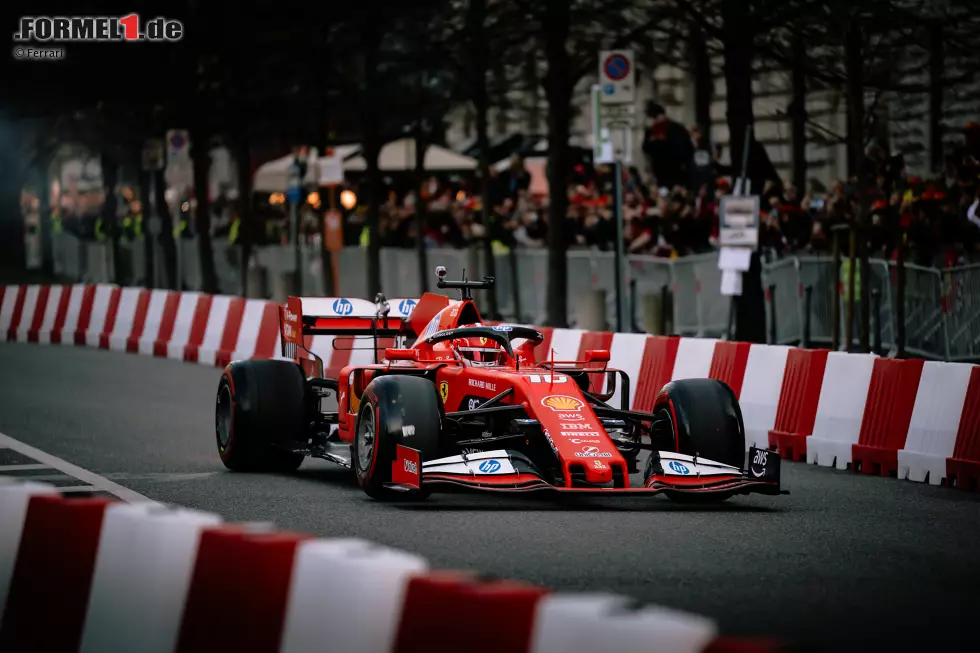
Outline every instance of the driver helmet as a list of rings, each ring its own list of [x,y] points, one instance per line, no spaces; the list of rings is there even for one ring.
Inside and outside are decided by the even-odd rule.
[[[494,365],[502,362],[504,351],[502,347],[495,341],[486,337],[472,337],[468,338],[462,338],[457,341],[456,348],[462,358],[467,361],[476,366],[483,366]]]

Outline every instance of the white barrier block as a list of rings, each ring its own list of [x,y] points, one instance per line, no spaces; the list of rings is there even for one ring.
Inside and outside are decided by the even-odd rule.
[[[789,350],[789,346],[753,344],[750,348],[739,399],[746,435],[746,448],[751,447],[768,448],[768,432],[774,427]]]
[[[717,339],[691,338],[680,338],[671,380],[709,378],[711,364]]]
[[[214,366],[217,352],[220,348],[232,298],[233,297],[217,295],[213,297],[202,343],[198,352],[198,364]]]
[[[50,344],[50,337],[56,321],[58,310],[64,290],[64,287],[60,285],[52,285],[49,292],[47,305],[45,311],[44,317],[38,333],[38,344]]]
[[[231,357],[231,361],[248,360],[254,356],[265,308],[268,303],[266,300],[248,299],[243,314],[242,323],[234,350]]]
[[[89,347],[99,347],[100,342],[100,338],[103,333],[110,302],[111,296],[116,286],[101,284],[96,287],[92,305],[89,324],[85,336],[85,344]]]
[[[167,346],[168,358],[179,360],[184,360],[185,348],[189,342],[190,334],[199,299],[203,293],[195,292],[181,292],[180,296],[173,331]]]
[[[126,287],[121,292],[116,317],[112,332],[109,336],[109,349],[115,351],[126,351],[127,341],[132,331],[133,326],[140,296],[143,290],[139,288]]]
[[[0,621],[2,618],[15,565],[29,502],[32,496],[47,495],[58,496],[57,488],[48,484],[31,482],[14,482],[0,484],[0,542]]]
[[[632,409],[637,386],[646,343],[648,336],[644,334],[624,334],[618,333],[613,336],[611,348],[609,367],[623,370],[627,375],[630,381],[630,393],[628,407]],[[622,384],[617,377],[616,391],[607,403],[616,408],[620,407]]]
[[[828,356],[815,419],[813,434],[807,438],[807,463],[828,467],[836,465],[837,469],[845,470],[852,459],[852,445],[858,442],[874,364],[876,356],[869,354],[858,354],[842,352],[831,352]]]
[[[572,361],[578,359],[582,336],[586,331],[577,329],[556,329],[553,330],[550,348],[554,350],[554,359],[557,361]],[[544,356],[544,360],[551,360],[552,357],[550,349]]]
[[[656,606],[645,606],[635,610],[630,608],[628,599],[614,595],[600,594],[557,594],[543,597],[537,607],[530,653],[551,653],[559,650],[565,653],[591,653],[595,651],[616,651],[620,653],[699,653],[717,634],[717,626],[707,618]]]
[[[313,336],[310,351],[322,358],[325,371],[330,368],[332,360],[339,352],[333,349],[334,336],[326,335],[320,335],[318,336]],[[344,338],[338,343],[340,347],[352,347],[350,339]],[[353,345],[354,346],[363,346],[363,344]],[[379,355],[384,356],[382,351]]]
[[[924,362],[904,450],[898,450],[898,478],[921,482],[928,480],[931,485],[939,485],[946,476],[946,459],[953,455],[961,415],[965,402],[973,365],[964,363]]]
[[[105,511],[80,650],[84,653],[100,653],[106,651],[139,651],[143,653],[170,653],[175,647],[190,581],[194,569],[201,530],[222,524],[221,518],[213,514],[183,509],[172,509],[152,504],[121,504],[109,506]]]
[[[15,305],[20,286],[16,285],[7,285],[0,306],[0,341],[6,341],[6,333],[10,326],[12,319]]]
[[[406,586],[411,576],[428,570],[428,563],[419,556],[383,547],[358,539],[338,539],[334,540],[312,540],[298,544],[294,560],[285,620],[279,653],[305,653],[322,650],[328,641],[330,649],[347,653],[373,653],[392,650],[400,620]]]
[[[152,290],[143,331],[139,339],[139,355],[145,355],[152,356],[154,351],[154,346],[159,334],[167,298],[170,292],[166,290]]]
[[[74,334],[77,329],[84,297],[87,286],[84,284],[76,284],[70,287],[71,293],[67,310],[65,321],[60,334],[60,341],[62,345],[74,346]]]
[[[26,291],[20,319],[16,331],[15,340],[21,342],[26,342],[28,339],[28,332],[33,323],[34,317],[38,307],[38,299],[41,287],[38,285],[28,285]]]

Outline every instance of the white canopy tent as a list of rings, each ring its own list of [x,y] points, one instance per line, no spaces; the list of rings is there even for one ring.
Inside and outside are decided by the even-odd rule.
[[[286,192],[288,170],[294,159],[293,153],[279,158],[268,162],[260,166],[256,171],[253,178],[253,192]],[[343,160],[355,153],[361,148],[356,144],[333,146],[335,156],[340,156]],[[325,161],[327,157],[321,156],[319,161]]]
[[[409,171],[415,169],[415,139],[406,138],[390,142],[382,148],[379,158],[380,171],[389,172]],[[426,171],[452,171],[473,170],[477,169],[477,161],[473,158],[462,155],[443,147],[431,144],[426,151],[424,163]],[[366,171],[366,162],[362,156],[358,155],[344,161],[344,171]]]

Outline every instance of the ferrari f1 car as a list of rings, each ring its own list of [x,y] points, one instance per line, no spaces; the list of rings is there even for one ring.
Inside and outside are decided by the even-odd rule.
[[[744,493],[780,494],[780,459],[776,452],[751,448],[746,464],[743,422],[738,402],[729,386],[712,379],[676,380],[663,387],[650,413],[629,410],[630,380],[624,372],[609,368],[609,350],[586,350],[582,361],[557,361],[542,350],[543,333],[527,326],[483,323],[470,291],[492,289],[494,279],[447,281],[445,268],[438,267],[438,288],[460,290],[460,300],[428,293],[418,300],[361,300],[291,297],[280,310],[281,352],[279,359],[235,361],[224,370],[216,396],[216,439],[220,458],[229,469],[239,471],[293,471],[310,455],[351,468],[366,494],[381,501],[407,495],[422,499],[434,491],[465,489],[502,492],[546,492],[642,495],[662,493],[676,500],[721,500]],[[335,351],[373,349],[374,364],[347,365],[327,379],[323,360],[310,350],[329,342]],[[640,485],[631,483],[630,474],[639,474],[638,454],[648,451]],[[326,401],[336,397],[336,411]],[[618,394],[619,406],[609,404]]]

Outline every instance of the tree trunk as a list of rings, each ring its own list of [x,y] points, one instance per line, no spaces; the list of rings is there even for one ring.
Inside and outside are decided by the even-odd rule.
[[[547,326],[563,328],[568,325],[567,314],[568,285],[567,270],[567,253],[568,245],[565,224],[568,207],[567,180],[570,167],[569,141],[573,85],[570,76],[571,65],[567,47],[571,16],[567,0],[547,0],[544,16],[544,49],[547,67],[544,83],[548,109],[548,157],[549,213],[547,230],[548,254],[547,297]]]
[[[735,175],[748,173],[742,170],[746,128],[754,125],[754,116],[752,82],[753,44],[754,29],[750,22],[748,7],[744,0],[722,0],[724,70],[727,101],[727,124],[729,129],[731,165]]]
[[[372,134],[365,130],[363,149],[363,156],[366,162],[367,213],[366,217],[369,234],[367,265],[367,283],[368,299],[373,300],[381,290],[380,269],[380,240],[381,236],[380,221],[380,208],[382,191],[381,184],[381,174],[379,168],[380,140],[375,126]]]
[[[365,177],[367,193],[367,224],[369,231],[367,266],[367,281],[368,299],[373,299],[381,291],[380,266],[380,240],[381,236],[380,213],[380,204],[382,200],[381,176],[378,159],[382,145],[382,139],[379,112],[378,73],[378,61],[381,42],[381,37],[374,22],[369,20],[364,26],[362,42],[364,50],[364,101],[360,109],[363,144],[362,153],[366,163]]]
[[[254,236],[258,229],[257,221],[252,212],[252,181],[251,160],[247,132],[245,125],[239,125],[233,136],[234,143],[233,147],[237,171],[239,193],[237,203],[240,225],[237,243],[239,247],[240,283],[242,295],[246,297],[250,296],[248,285],[248,266],[254,241]]]
[[[140,272],[143,276],[143,286],[147,288],[153,288],[155,279],[154,251],[150,226],[153,219],[151,212],[151,207],[153,203],[150,186],[153,173],[142,170],[142,159],[138,155],[136,162],[140,171],[139,178],[141,213],[143,217],[142,228],[143,232],[144,262],[144,269]],[[134,274],[138,273],[134,269]]]
[[[22,125],[16,127],[0,129],[0,171],[4,172],[0,176],[0,267],[20,270],[25,267],[26,259],[24,236],[24,217],[22,213],[20,201],[22,188],[26,179],[26,170],[21,159],[21,141],[27,136]],[[5,124],[16,125],[14,121],[8,123],[5,119]]]
[[[425,168],[425,157],[428,147],[425,128],[421,119],[416,126],[415,143],[415,175],[416,181],[415,186],[417,194],[415,209],[416,213],[417,236],[415,244],[417,256],[419,277],[419,296],[427,292],[428,280],[428,267],[425,244],[425,231],[427,212],[427,200],[423,198],[424,186],[426,177]]]
[[[747,179],[757,176],[749,174],[750,165],[743,169],[745,147],[749,145],[751,154],[754,135],[749,143],[745,142],[746,129],[754,124],[752,76],[754,27],[751,23],[747,4],[742,0],[723,0],[722,6],[723,32],[724,70],[727,100],[727,123],[729,128],[731,161],[734,176],[742,173]],[[749,270],[744,273],[742,294],[735,298],[735,319],[737,339],[744,342],[762,343],[766,341],[765,316],[765,301],[761,280],[761,260],[758,253],[753,253]],[[757,193],[762,191],[753,184],[752,192]],[[759,184],[759,177],[752,183]]]
[[[861,27],[853,21],[847,30],[845,45],[845,65],[847,80],[847,98],[848,112],[847,149],[848,177],[861,177],[861,167],[864,157],[864,128],[863,37]]]
[[[470,57],[472,64],[473,103],[476,115],[477,140],[479,153],[478,158],[478,172],[481,184],[481,222],[485,230],[485,234],[482,243],[487,276],[496,277],[496,263],[492,248],[490,222],[492,218],[492,212],[490,188],[489,131],[489,111],[490,105],[488,81],[489,58],[487,36],[485,32],[486,8],[486,0],[470,0],[468,5],[467,26],[471,46]],[[500,319],[496,290],[487,295],[487,316],[491,319]]]
[[[793,182],[801,198],[804,193],[806,186],[807,165],[806,152],[806,122],[807,118],[806,95],[806,44],[804,35],[802,32],[795,34],[792,46],[792,94],[793,98],[790,106]]]
[[[695,21],[691,21],[689,27],[689,43],[691,64],[694,81],[694,92],[695,120],[705,137],[710,139],[711,129],[711,115],[710,111],[713,98],[714,80],[705,35],[699,24]]]
[[[209,176],[211,165],[211,159],[208,136],[204,130],[196,129],[191,135],[191,139],[194,185],[194,196],[196,200],[195,229],[197,233],[198,251],[203,292],[211,294],[219,293],[211,235],[211,217],[209,191]]]
[[[167,284],[171,289],[179,290],[177,280],[177,263],[176,244],[173,237],[173,220],[165,197],[166,185],[164,170],[154,171],[155,177],[155,202],[160,230],[159,236],[164,259],[164,264],[167,277]]]
[[[51,185],[49,177],[52,150],[43,144],[39,146],[37,166],[37,171],[39,182],[38,191],[39,201],[38,220],[41,255],[41,270],[46,278],[54,273],[52,222],[52,212],[50,192]]]
[[[105,146],[101,158],[103,182],[105,198],[102,210],[103,233],[108,232],[110,240],[109,245],[112,253],[113,269],[113,282],[119,285],[126,285],[126,281],[123,277],[123,267],[121,259],[121,250],[119,246],[119,225],[117,219],[117,200],[115,190],[118,177],[118,165],[115,157],[111,152],[109,146]]]
[[[945,61],[943,35],[943,31],[941,25],[935,25],[930,29],[930,107],[929,116],[930,160],[932,172],[940,172],[944,166],[942,113],[943,109],[943,96],[944,92],[943,75]]]

